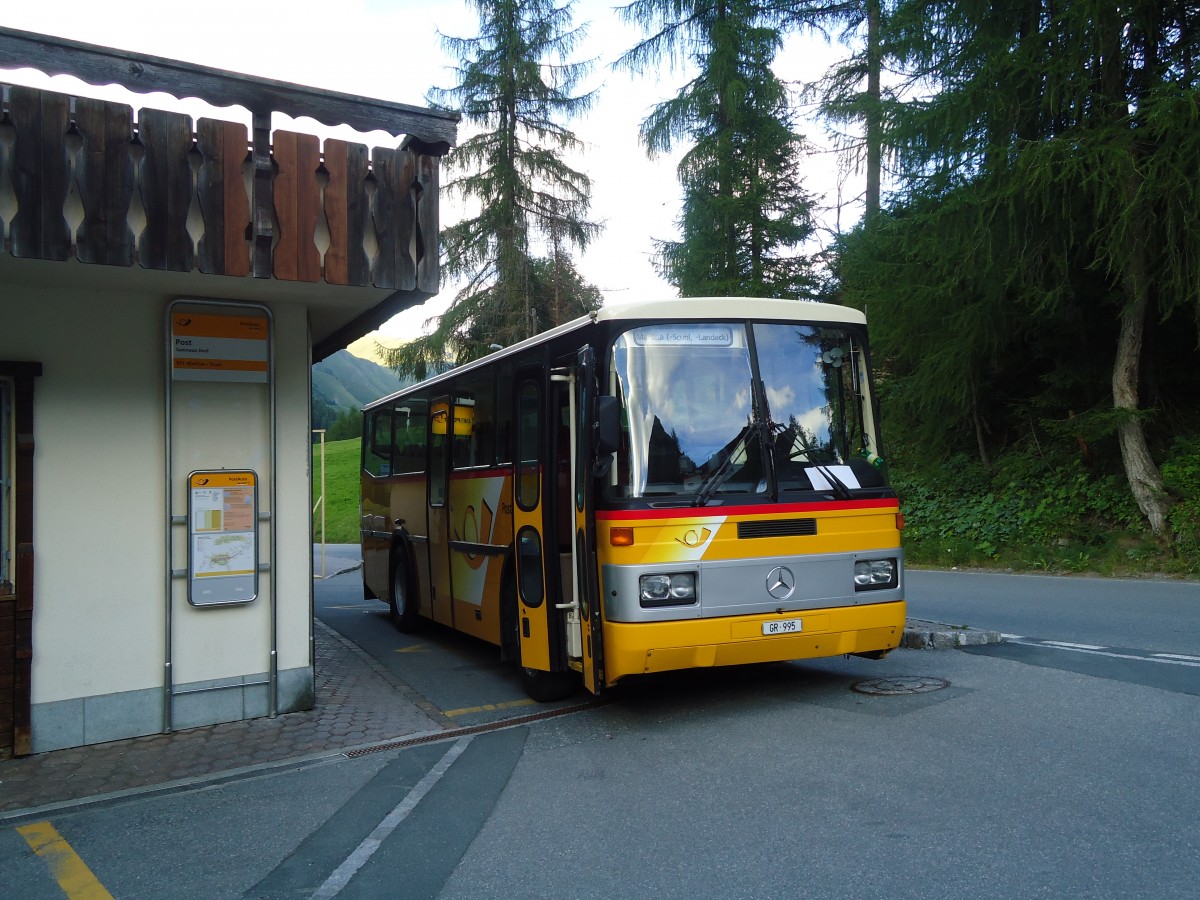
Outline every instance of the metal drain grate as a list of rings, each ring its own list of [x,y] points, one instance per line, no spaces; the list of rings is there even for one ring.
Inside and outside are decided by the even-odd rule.
[[[851,685],[851,690],[863,694],[881,696],[892,696],[923,693],[940,690],[949,686],[950,682],[944,679],[928,676],[897,676],[889,678],[879,678],[860,681]]]

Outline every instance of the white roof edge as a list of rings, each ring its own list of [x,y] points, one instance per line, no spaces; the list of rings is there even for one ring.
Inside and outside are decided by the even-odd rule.
[[[518,352],[528,346],[582,327],[593,321],[672,319],[683,320],[710,321],[725,319],[794,319],[825,322],[866,324],[866,317],[861,311],[840,305],[804,300],[739,297],[713,297],[691,298],[670,297],[650,300],[618,301],[602,306],[596,313],[583,316],[477,360],[428,379],[422,383],[446,381],[481,365]],[[365,404],[364,410],[380,405],[409,390],[405,388]]]
[[[814,301],[745,297],[704,297],[686,298],[675,297],[640,301],[617,301],[603,306],[596,315],[597,322],[622,318],[650,319],[667,318],[706,320],[737,318],[759,319],[798,318],[806,320],[866,324],[866,317],[861,311],[848,307]]]
[[[535,345],[562,334],[568,333],[591,323],[594,319],[589,315],[585,315],[530,338],[525,339],[515,344],[497,350],[480,358],[427,378],[418,384],[425,385],[446,381],[487,364],[493,363],[506,356],[516,355],[528,346]],[[408,391],[416,385],[411,385],[362,405],[364,411],[386,402]]]

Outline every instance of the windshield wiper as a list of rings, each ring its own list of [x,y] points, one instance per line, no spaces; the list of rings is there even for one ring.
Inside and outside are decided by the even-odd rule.
[[[692,506],[701,507],[706,505],[711,494],[727,481],[733,471],[733,465],[735,458],[745,450],[745,445],[752,432],[753,423],[748,423],[739,433],[731,448],[715,471],[710,474],[701,485]]]
[[[814,461],[812,464],[828,482],[834,495],[837,499],[846,500],[852,499],[852,494],[850,488],[835,475],[829,467],[819,464]]]
[[[760,377],[756,382],[758,389],[752,410],[760,439],[760,453],[769,496],[772,501],[778,500],[778,483],[773,452],[773,426],[765,384]]]

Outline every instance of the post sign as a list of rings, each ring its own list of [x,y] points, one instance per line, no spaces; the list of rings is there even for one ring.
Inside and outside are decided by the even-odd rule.
[[[474,400],[467,398],[457,398],[454,405],[453,434],[459,437],[472,435],[474,412]],[[447,402],[433,403],[431,410],[431,429],[433,434],[446,435],[450,408]]]
[[[171,316],[171,343],[170,354],[172,379],[178,381],[267,382],[269,365],[269,322],[266,316],[254,314],[231,315],[174,311]]]
[[[192,605],[201,607],[250,602],[258,595],[257,511],[257,474],[249,470],[193,471],[188,478],[188,518],[189,540],[188,575],[188,600]]]

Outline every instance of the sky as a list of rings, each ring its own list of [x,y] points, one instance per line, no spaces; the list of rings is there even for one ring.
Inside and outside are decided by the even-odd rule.
[[[471,38],[479,32],[477,14],[462,0],[340,0],[336,3],[293,0],[267,7],[227,0],[168,5],[159,0],[55,0],[51,2],[8,2],[0,13],[0,25],[327,89],[425,106],[429,88],[454,86],[453,59],[442,50],[439,34]],[[690,76],[689,71],[663,69],[638,76],[613,70],[612,63],[641,38],[640,30],[621,22],[613,0],[576,0],[574,22],[587,28],[574,59],[595,61],[583,89],[596,91],[595,105],[586,116],[566,124],[584,144],[584,153],[570,162],[594,181],[590,219],[604,223],[604,233],[576,258],[577,269],[610,300],[674,295],[674,289],[655,274],[651,261],[655,240],[676,239],[681,193],[675,171],[679,153],[651,161],[638,141],[638,126],[654,105],[674,95]],[[841,171],[836,154],[825,150],[807,161],[805,187],[831,209],[823,216],[826,228],[847,230],[858,216],[853,201],[862,191],[860,175]],[[814,80],[848,51],[819,37],[792,37],[776,62],[776,72],[785,80]],[[446,283],[437,298],[401,314],[349,349],[370,359],[376,341],[390,347],[416,334],[449,303],[456,286]],[[108,95],[123,102],[249,122],[243,110],[221,110],[160,95],[136,95],[111,87]],[[300,119],[297,127],[327,137],[339,137],[377,146],[396,146],[396,139],[381,133],[366,136]],[[80,82],[25,70],[5,73],[0,79],[71,93]],[[801,128],[812,143],[827,148],[831,142],[818,123],[805,123]],[[463,213],[443,190],[442,223],[449,224]],[[275,127],[289,127],[291,120],[277,116]]]

